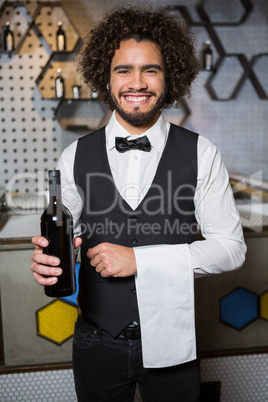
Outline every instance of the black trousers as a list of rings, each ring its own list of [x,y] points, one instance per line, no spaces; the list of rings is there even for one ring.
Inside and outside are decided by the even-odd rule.
[[[76,391],[79,402],[101,402],[105,401],[116,402],[133,402],[137,382],[143,402],[194,402],[198,401],[200,382],[200,372],[198,360],[183,364],[166,368],[152,369],[143,367],[142,363],[141,340],[114,339],[107,332],[94,328],[84,322],[82,318],[78,316],[73,341],[73,368]]]

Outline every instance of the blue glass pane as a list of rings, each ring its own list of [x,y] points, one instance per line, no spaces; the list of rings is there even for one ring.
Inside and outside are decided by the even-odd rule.
[[[242,328],[258,318],[258,296],[251,292],[242,288],[238,288],[221,299],[221,320],[226,323],[238,329]]]

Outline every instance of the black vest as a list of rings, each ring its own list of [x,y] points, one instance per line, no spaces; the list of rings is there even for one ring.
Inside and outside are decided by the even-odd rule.
[[[120,195],[114,183],[110,169],[106,149],[105,130],[104,128],[80,138],[78,142],[74,166],[74,177],[77,188],[84,202],[81,220],[83,235],[83,240],[81,252],[81,264],[79,278],[79,291],[78,302],[83,313],[97,323],[104,329],[115,336],[133,320],[139,322],[139,318],[134,276],[123,278],[102,278],[90,264],[90,260],[86,256],[86,250],[102,242],[107,242],[132,247],[159,244],[175,244],[190,243],[194,241],[196,237],[197,225],[195,219],[193,198],[196,186],[197,172],[197,141],[198,135],[183,128],[171,125],[170,132],[151,187],[138,207],[134,211]]]

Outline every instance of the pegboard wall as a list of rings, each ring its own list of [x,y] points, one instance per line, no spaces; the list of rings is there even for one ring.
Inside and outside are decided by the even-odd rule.
[[[114,0],[92,1],[82,0],[70,1],[64,0],[52,9],[49,1],[41,2],[33,1],[8,2],[8,7],[2,0],[0,22],[1,27],[9,20],[15,36],[15,51],[11,54],[1,54],[0,63],[0,151],[1,159],[0,186],[4,187],[11,183],[12,191],[33,193],[40,190],[40,178],[46,176],[47,170],[54,167],[62,150],[80,135],[86,134],[83,130],[96,128],[105,121],[105,110],[96,103],[90,101],[91,92],[89,88],[83,87],[81,93],[84,103],[67,102],[67,116],[60,109],[58,100],[53,99],[56,69],[62,66],[68,86],[68,98],[71,98],[71,86],[75,84],[82,85],[73,65],[73,61],[85,35],[102,17],[104,13],[122,2]],[[191,98],[185,99],[185,107],[178,111],[170,110],[166,112],[167,119],[176,123],[180,123],[208,138],[218,146],[229,171],[250,175],[260,172],[264,180],[268,180],[267,154],[268,150],[267,120],[268,104],[267,100],[268,86],[268,51],[267,34],[268,4],[266,0],[251,1],[229,0],[225,3],[219,0],[193,1],[180,1],[180,8],[175,0],[153,1],[148,0],[149,4],[170,7],[171,12],[179,14],[189,22],[196,37],[196,49],[200,53],[206,39],[211,39],[217,73],[201,71],[193,85]],[[62,19],[67,35],[67,50],[60,58],[55,49],[55,36],[58,19]],[[80,118],[80,132],[72,122],[63,124],[65,118],[69,116],[72,110],[87,110]]]

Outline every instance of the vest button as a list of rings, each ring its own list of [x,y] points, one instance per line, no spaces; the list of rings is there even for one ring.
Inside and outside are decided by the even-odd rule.
[[[139,241],[135,238],[131,238],[131,243],[133,244],[135,244]]]
[[[136,292],[136,291],[135,287],[133,287],[130,289],[133,294],[137,293]]]

